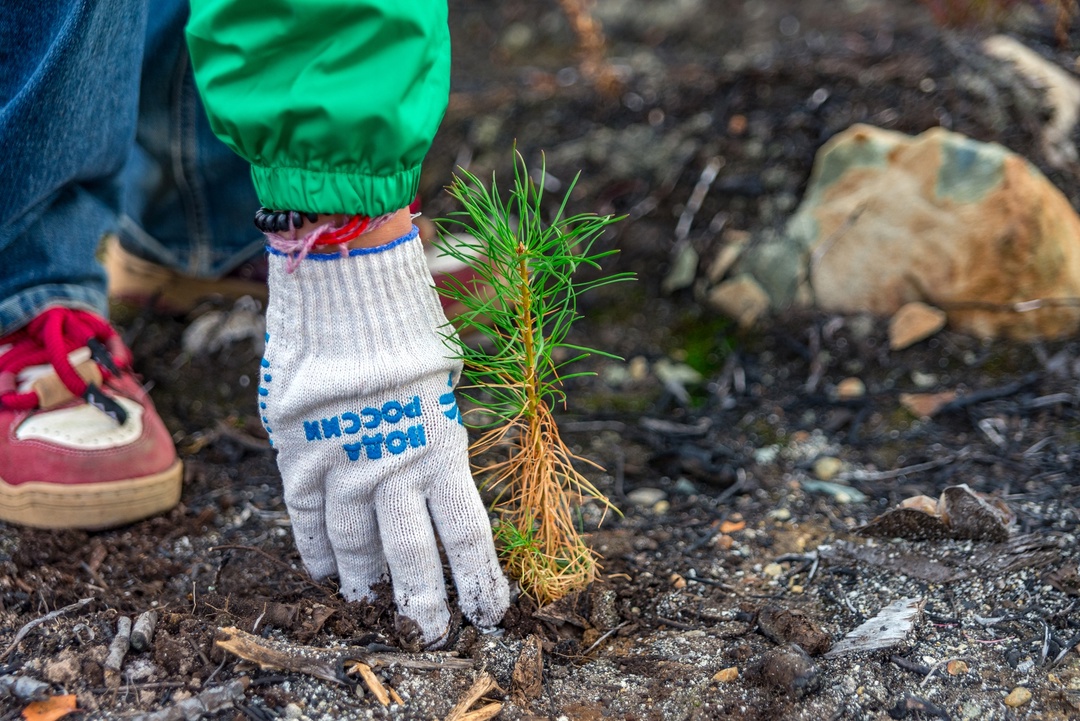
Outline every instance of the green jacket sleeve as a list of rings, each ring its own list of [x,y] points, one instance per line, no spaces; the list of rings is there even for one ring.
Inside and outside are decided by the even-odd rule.
[[[450,49],[445,0],[192,0],[187,39],[199,89],[215,133],[252,165],[252,176],[259,199],[265,207],[313,212],[381,215],[409,205],[417,192],[421,164],[445,111],[449,90]]]

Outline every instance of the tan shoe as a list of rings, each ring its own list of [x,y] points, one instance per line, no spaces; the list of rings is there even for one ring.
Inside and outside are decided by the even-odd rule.
[[[148,307],[165,314],[182,315],[189,312],[202,302],[211,299],[231,301],[244,296],[250,296],[265,303],[267,294],[265,262],[260,258],[243,265],[228,275],[218,279],[198,278],[181,273],[135,256],[123,248],[116,236],[110,236],[105,240],[103,261],[108,277],[108,293],[110,300],[122,314],[126,311]]]

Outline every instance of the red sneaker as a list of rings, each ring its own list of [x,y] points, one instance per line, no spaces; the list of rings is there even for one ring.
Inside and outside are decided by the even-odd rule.
[[[89,312],[57,307],[42,313],[24,328],[0,339],[0,520],[21,525],[48,528],[103,528],[126,524],[170,509],[179,501],[183,471],[170,436],[150,400],[130,371],[131,355],[109,323]]]

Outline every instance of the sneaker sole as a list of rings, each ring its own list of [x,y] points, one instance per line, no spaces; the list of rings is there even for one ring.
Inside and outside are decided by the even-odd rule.
[[[0,520],[18,525],[47,529],[103,529],[131,523],[169,510],[178,504],[181,492],[183,473],[182,461],[176,460],[174,464],[162,472],[139,478],[89,484],[75,484],[67,485],[43,482],[27,482],[14,487],[0,479]]]

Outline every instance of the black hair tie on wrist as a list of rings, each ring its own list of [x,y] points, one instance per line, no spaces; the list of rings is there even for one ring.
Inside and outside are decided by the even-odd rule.
[[[314,223],[318,218],[318,214],[313,212],[305,213],[299,211],[277,210],[260,207],[256,212],[254,218],[254,224],[258,230],[264,233],[281,233],[290,229],[290,222],[293,229],[298,228],[304,224],[304,220]]]

